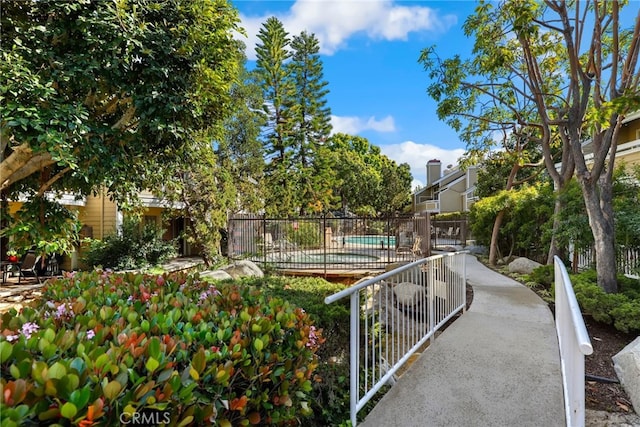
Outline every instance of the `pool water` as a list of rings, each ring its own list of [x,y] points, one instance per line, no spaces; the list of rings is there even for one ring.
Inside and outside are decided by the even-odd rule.
[[[385,247],[389,246],[394,248],[395,244],[395,236],[373,235],[365,235],[363,236],[346,236],[344,239],[345,243],[357,244],[368,245],[380,245],[382,240],[384,243]]]
[[[318,253],[320,254],[303,254],[300,260],[295,260],[304,263],[318,263],[323,264],[326,260],[326,263],[350,263],[375,262],[379,260],[379,257],[375,256],[352,253],[326,253],[326,259],[324,254]]]

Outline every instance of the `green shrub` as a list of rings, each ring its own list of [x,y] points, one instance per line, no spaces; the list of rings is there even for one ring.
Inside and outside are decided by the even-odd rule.
[[[324,339],[306,312],[278,298],[267,298],[256,288],[231,284],[214,285],[183,274],[170,276],[120,275],[95,272],[72,275],[46,283],[41,300],[18,313],[13,310],[0,318],[0,417],[2,426],[35,425],[119,425],[123,417],[149,410],[167,411],[171,418],[169,425],[264,425],[289,423],[312,413],[309,399],[317,359],[316,352]]]
[[[590,315],[597,321],[608,324],[613,324],[616,329],[626,333],[636,330],[640,330],[640,301],[638,289],[638,281],[619,276],[618,280],[621,291],[616,294],[608,294],[597,285],[596,272],[591,270],[580,274],[572,275],[571,279],[578,303],[584,313]]]
[[[321,246],[322,239],[323,237],[320,232],[320,224],[312,221],[298,221],[295,226],[291,223],[287,223],[285,230],[287,239],[292,243],[304,248],[317,248]]]
[[[317,327],[323,331],[324,343],[318,351],[318,366],[315,372],[312,395],[313,419],[305,420],[305,426],[336,426],[345,423],[349,418],[349,361],[348,357],[350,334],[349,298],[327,305],[323,302],[325,298],[344,289],[346,285],[329,282],[321,278],[300,278],[269,276],[271,277],[245,279],[244,283],[262,290],[266,295],[286,300],[296,306],[302,307],[314,320]]]
[[[136,269],[156,265],[165,261],[170,258],[177,256],[177,253],[174,242],[162,240],[163,231],[155,225],[150,224],[140,227],[138,222],[128,220],[124,222],[122,232],[118,234],[109,235],[102,240],[91,240],[90,245],[84,257],[85,263],[90,267],[99,267],[121,270]]]
[[[551,289],[554,283],[555,278],[554,275],[554,265],[552,264],[550,265],[543,265],[536,268],[528,275],[526,280],[529,282],[533,282],[537,283],[541,285],[546,289]]]

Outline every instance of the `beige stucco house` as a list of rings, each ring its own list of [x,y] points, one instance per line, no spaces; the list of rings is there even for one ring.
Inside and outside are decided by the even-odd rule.
[[[468,212],[471,206],[477,199],[475,194],[478,172],[477,166],[472,166],[464,170],[459,167],[449,168],[442,173],[442,166],[439,160],[434,159],[427,162],[427,181],[426,186],[413,193],[413,212],[417,214],[437,214],[449,212]]]

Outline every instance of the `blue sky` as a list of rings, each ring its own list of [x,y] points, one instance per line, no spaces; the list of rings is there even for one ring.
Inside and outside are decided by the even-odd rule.
[[[436,105],[425,92],[429,82],[426,73],[417,61],[422,49],[435,44],[440,57],[447,58],[457,54],[465,56],[470,52],[472,41],[465,38],[461,28],[467,16],[472,13],[476,5],[474,1],[416,1],[348,0],[260,1],[230,0],[238,10],[248,37],[242,39],[247,45],[247,55],[250,61],[255,59],[256,34],[268,17],[275,16],[282,21],[290,35],[296,35],[305,30],[315,34],[320,44],[325,79],[328,83],[329,92],[327,99],[332,112],[333,131],[362,136],[381,148],[383,153],[399,163],[408,163],[411,167],[415,185],[424,185],[427,160],[438,158],[444,165],[455,164],[465,148],[454,131],[438,119],[435,111]]]

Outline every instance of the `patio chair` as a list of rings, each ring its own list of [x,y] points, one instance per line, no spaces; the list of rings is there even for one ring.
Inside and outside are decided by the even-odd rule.
[[[396,249],[396,255],[410,255],[414,259],[419,259],[422,255],[422,251],[420,247],[421,245],[421,236],[416,236],[413,243],[412,247],[406,246],[401,246]]]
[[[452,239],[454,236],[454,228],[450,226],[446,232],[446,237]]]
[[[422,257],[423,255],[421,247],[421,237],[417,236],[414,241],[414,243],[412,249],[412,254],[413,258],[417,260],[418,259]]]
[[[21,280],[24,276],[25,280],[28,276],[35,277],[39,284],[41,281],[38,271],[38,263],[41,257],[36,255],[34,251],[30,251],[26,253],[21,261],[19,272],[18,283],[21,283]]]

